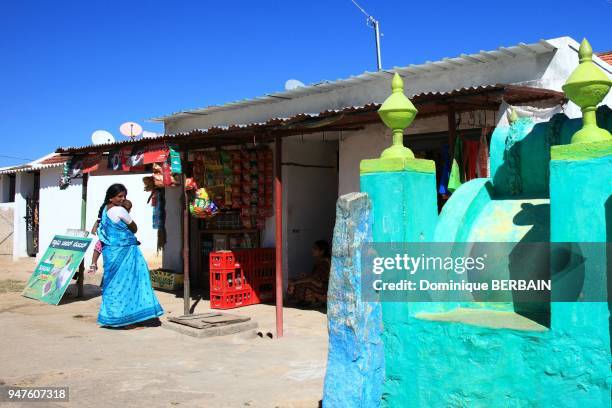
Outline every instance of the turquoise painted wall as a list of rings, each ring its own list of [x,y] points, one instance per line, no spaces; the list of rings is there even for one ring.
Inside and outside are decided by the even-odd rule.
[[[490,158],[491,178],[496,197],[522,196],[527,197],[549,197],[549,172],[550,152],[551,146],[569,144],[573,134],[582,127],[582,118],[570,119],[562,112],[553,116],[550,121],[541,123],[535,124],[531,118],[521,118],[510,126],[497,126],[492,135],[490,145]],[[597,111],[598,122],[601,127],[612,131],[612,111],[608,106],[602,104]]]
[[[361,191],[368,193],[372,200],[373,216],[373,242],[432,242],[437,216],[437,202],[435,172],[421,172],[407,169],[403,171],[372,173],[361,173]],[[385,349],[386,373],[383,391],[383,406],[394,407],[406,406],[406,401],[410,401],[418,394],[420,379],[416,374],[419,361],[414,360],[416,349],[411,337],[412,316],[420,311],[428,310],[433,304],[425,303],[394,303],[386,302],[382,304],[383,316],[383,340]],[[417,163],[425,160],[413,159]]]

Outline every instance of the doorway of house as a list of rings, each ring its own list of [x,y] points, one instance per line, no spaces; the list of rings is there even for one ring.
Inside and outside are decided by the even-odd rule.
[[[285,281],[299,277],[303,273],[309,274],[312,269],[313,265],[311,250],[315,241],[320,240],[325,240],[331,244],[335,219],[335,207],[338,194],[338,141],[323,138],[319,135],[314,135],[309,138],[287,138],[283,143],[283,182],[285,206],[284,239],[286,247]]]

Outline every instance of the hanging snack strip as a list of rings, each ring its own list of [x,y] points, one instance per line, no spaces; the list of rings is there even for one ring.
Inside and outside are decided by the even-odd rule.
[[[263,229],[265,225],[265,218],[273,215],[272,207],[273,199],[272,193],[273,171],[272,151],[268,148],[261,149],[248,149],[225,151],[214,151],[198,152],[194,154],[193,174],[195,182],[200,186],[205,186],[209,199],[221,209],[226,210],[240,210],[240,219],[245,229]]]
[[[231,192],[232,203],[231,206],[232,209],[241,209],[242,173],[241,155],[240,151],[231,151],[231,171],[232,175]]]
[[[204,162],[204,182],[203,184],[206,188],[211,200],[221,208],[225,208],[225,198],[224,194],[225,184],[223,169],[222,157],[221,153],[217,151],[211,152],[204,152],[203,156]]]

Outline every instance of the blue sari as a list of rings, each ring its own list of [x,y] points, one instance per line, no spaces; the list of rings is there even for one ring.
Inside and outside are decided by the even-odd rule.
[[[102,287],[102,300],[98,317],[98,324],[105,326],[118,327],[133,324],[163,315],[163,310],[156,297],[152,288],[147,264],[138,246],[138,242],[135,236],[122,220],[115,224],[108,216],[105,207],[98,229],[98,236],[103,245],[102,253],[104,264],[104,271]]]

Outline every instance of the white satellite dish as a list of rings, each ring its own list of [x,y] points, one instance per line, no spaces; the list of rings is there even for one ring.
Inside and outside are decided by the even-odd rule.
[[[300,87],[305,87],[305,84],[298,80],[294,79],[290,79],[286,81],[285,86],[285,90],[290,91],[288,90],[293,90]]]
[[[91,138],[93,144],[96,145],[114,143],[115,141],[113,135],[109,132],[105,130],[97,130],[92,133]]]
[[[142,135],[143,138],[155,138],[161,136],[159,133],[143,130]]]
[[[129,137],[133,139],[140,135],[142,132],[142,127],[138,124],[134,122],[125,122],[119,128],[122,135]]]

